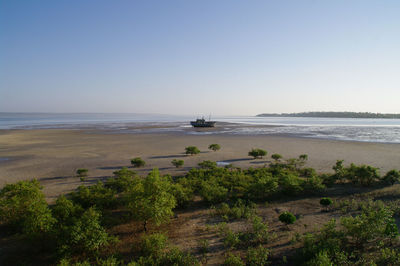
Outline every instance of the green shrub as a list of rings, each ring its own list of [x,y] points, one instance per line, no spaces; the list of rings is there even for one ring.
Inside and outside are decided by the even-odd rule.
[[[299,170],[300,174],[301,175],[305,177],[310,178],[316,176],[317,176],[317,174],[315,170],[315,169],[308,167],[307,168],[303,168]]]
[[[226,220],[232,220],[245,218],[246,219],[250,218],[255,212],[255,204],[250,202],[251,203],[246,204],[241,200],[240,199],[231,207],[226,203],[222,203],[216,208],[215,209],[214,213],[219,216],[224,217],[226,217]]]
[[[273,177],[271,173],[265,173],[260,176],[256,176],[250,186],[248,190],[248,197],[254,199],[258,200],[262,200],[268,198],[273,195],[277,192],[279,187],[278,183],[277,178]]]
[[[225,266],[245,266],[245,264],[241,258],[240,257],[235,255],[231,253],[229,253],[226,257],[223,264]]]
[[[144,160],[139,157],[138,157],[131,159],[131,162],[132,166],[137,168],[145,166],[145,164],[146,164]]]
[[[332,199],[325,197],[320,200],[320,204],[326,208],[326,211],[330,205],[332,205],[333,202]]]
[[[189,146],[185,148],[185,153],[189,155],[193,155],[201,153],[200,152],[200,150],[195,146]]]
[[[252,220],[252,236],[251,238],[253,242],[258,243],[265,243],[267,242],[269,238],[268,225],[267,223],[262,221],[262,218],[258,216],[254,216]]]
[[[278,176],[278,181],[280,188],[281,192],[288,195],[294,195],[298,194],[303,190],[302,185],[302,181],[298,176],[297,174],[291,172],[285,171],[286,172],[281,172]]]
[[[52,208],[52,213],[57,222],[58,225],[64,225],[71,224],[73,220],[77,217],[78,217],[83,213],[83,209],[80,205],[74,204],[74,202],[68,199],[63,195],[62,195],[57,198],[56,202]]]
[[[137,172],[133,171],[132,171],[125,167],[123,167],[123,168],[119,170],[114,172],[115,177],[113,178],[108,179],[105,184],[105,187],[110,188],[116,192],[121,192],[125,191],[130,187],[134,185],[136,181],[135,177]]]
[[[246,257],[247,265],[262,266],[269,264],[268,259],[269,254],[269,250],[268,249],[263,247],[261,245],[253,249],[252,247],[248,248]]]
[[[175,166],[177,168],[182,167],[184,165],[184,161],[182,160],[173,159],[171,162],[171,164]]]
[[[75,253],[94,253],[99,251],[103,247],[107,246],[110,242],[111,239],[108,235],[105,230],[100,224],[100,213],[93,209],[94,208],[89,208],[75,221],[73,225],[65,227],[63,233],[59,235],[57,239],[59,243],[59,247],[62,253],[68,253],[66,254]]]
[[[321,177],[317,176],[313,176],[309,178],[308,178],[302,182],[301,183],[303,194],[317,194],[325,190],[326,188],[326,184],[325,186],[324,181]]]
[[[218,144],[210,144],[208,148],[209,149],[215,151],[213,152],[220,150],[221,148],[222,147]]]
[[[78,177],[86,177],[88,174],[88,169],[82,168],[78,169],[77,169],[76,173]]]
[[[212,169],[217,167],[217,163],[213,161],[206,160],[200,163],[198,163],[198,167],[199,166],[204,169]]]
[[[296,217],[291,213],[286,211],[281,214],[280,213],[279,219],[281,222],[287,225],[292,224],[296,221]]]
[[[392,185],[396,182],[399,182],[400,180],[400,172],[396,170],[391,170],[386,173],[386,174],[383,178],[383,180],[391,185]]]
[[[378,169],[371,166],[364,165],[358,166],[351,164],[350,167],[345,169],[346,173],[346,178],[350,181],[355,184],[358,184],[364,186],[371,186],[374,182],[378,181],[380,177],[378,171]]]
[[[228,198],[228,189],[222,186],[221,186],[214,181],[204,181],[202,182],[201,183],[201,187],[199,193],[200,195],[203,199],[204,200],[209,203],[214,204],[226,201]]]
[[[147,175],[147,177],[128,190],[126,194],[126,200],[128,203],[128,207],[134,217],[138,220],[143,222],[144,229],[146,232],[148,222],[152,222],[157,225],[159,225],[164,222],[168,221],[171,216],[173,216],[173,209],[176,205],[176,199],[171,193],[171,183],[169,179],[160,176],[158,169],[153,169],[153,171]]]
[[[271,157],[273,159],[276,161],[280,161],[278,160],[282,159],[282,155],[278,154],[272,154]]]
[[[142,240],[140,245],[141,249],[141,252],[143,256],[149,256],[160,257],[164,252],[164,251],[167,247],[167,238],[164,234],[160,233],[153,233],[155,234],[145,235],[142,238]]]
[[[254,157],[254,159],[261,158],[262,158],[262,157],[267,155],[267,151],[266,151],[262,149],[257,149],[259,148],[255,149],[253,148],[252,150],[248,152],[248,155]]]
[[[238,233],[234,233],[232,230],[228,229],[225,233],[224,239],[223,241],[225,246],[231,248],[235,248],[240,242],[240,234]]]
[[[201,254],[205,254],[209,252],[209,241],[206,239],[201,239],[198,241],[199,247],[199,249]]]
[[[72,201],[80,205],[84,208],[88,208],[94,206],[96,206],[101,209],[105,208],[109,208],[114,206],[116,202],[115,191],[109,188],[105,187],[103,183],[99,181],[95,185],[91,186],[79,186],[76,191],[72,192],[70,195]]]
[[[171,187],[169,192],[173,195],[176,201],[177,205],[177,207],[183,208],[187,207],[190,202],[193,201],[194,196],[192,188],[189,186],[182,185],[185,183],[174,183],[176,184],[171,184]]]
[[[0,222],[9,225],[16,231],[31,237],[38,236],[51,230],[56,220],[52,216],[51,212],[45,200],[44,194],[41,190],[42,188],[37,180],[32,180],[30,181],[20,181],[14,184],[6,184],[0,191]]]

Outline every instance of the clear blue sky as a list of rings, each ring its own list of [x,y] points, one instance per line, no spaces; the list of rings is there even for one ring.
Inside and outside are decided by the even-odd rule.
[[[331,1],[277,0],[273,1],[231,0],[133,1],[73,0],[63,1],[46,0],[34,1],[0,0],[0,111],[37,112],[133,112],[179,114],[251,115],[264,112],[345,111],[400,112],[400,1],[337,0]]]

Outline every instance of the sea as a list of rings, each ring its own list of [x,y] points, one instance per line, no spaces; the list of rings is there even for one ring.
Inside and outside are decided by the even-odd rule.
[[[400,143],[400,119],[376,119],[354,118],[325,118],[279,117],[233,116],[215,116],[211,119],[217,121],[216,128],[192,128],[188,122],[202,117],[154,114],[78,113],[0,113],[0,130],[25,129],[85,129],[93,132],[101,130],[107,133],[135,134],[140,133],[177,133],[197,135],[225,134],[232,135],[269,135],[337,140],[386,143]]]

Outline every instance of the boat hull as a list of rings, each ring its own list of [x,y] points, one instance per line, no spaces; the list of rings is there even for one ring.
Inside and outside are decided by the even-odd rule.
[[[195,121],[191,121],[190,124],[194,127],[215,127],[215,123],[217,122],[214,121],[208,121],[201,123],[199,123]]]

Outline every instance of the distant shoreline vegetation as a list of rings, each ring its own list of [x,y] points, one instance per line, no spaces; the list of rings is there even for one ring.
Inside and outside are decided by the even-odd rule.
[[[300,113],[266,113],[255,115],[258,117],[312,117],[335,118],[377,118],[392,119],[397,118],[395,119],[400,119],[400,114],[385,114],[381,113],[361,112],[302,112]]]

